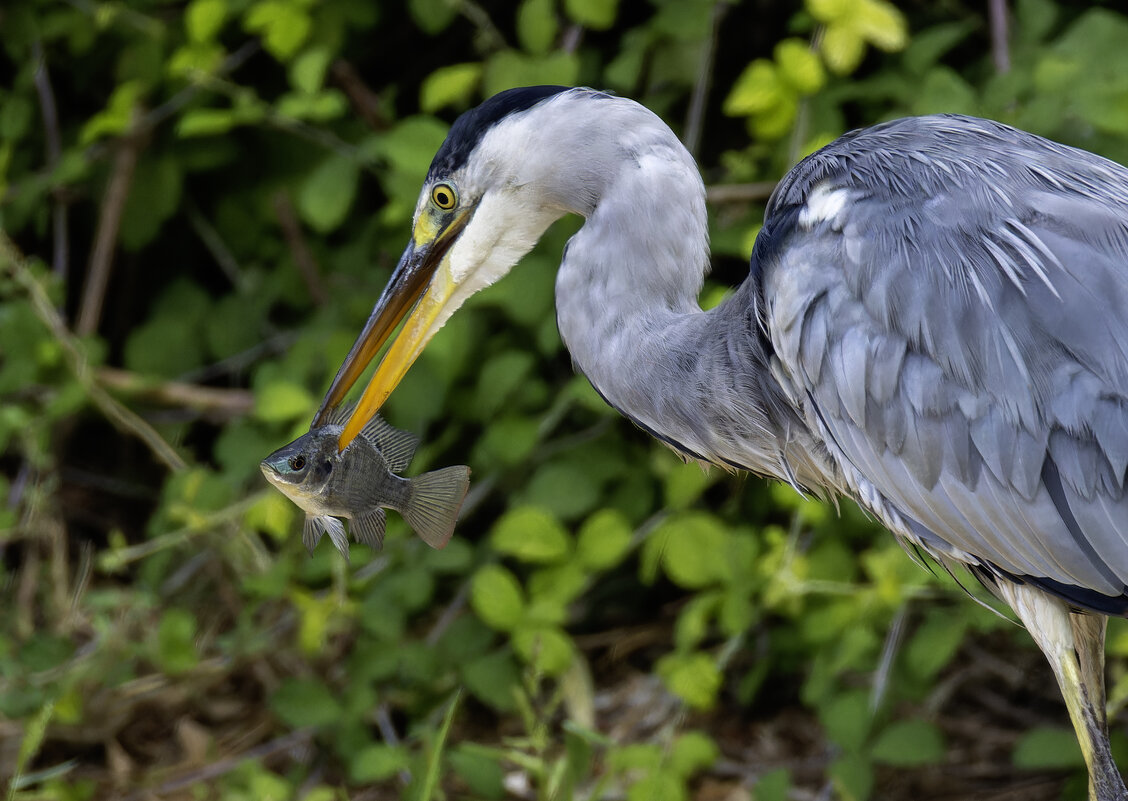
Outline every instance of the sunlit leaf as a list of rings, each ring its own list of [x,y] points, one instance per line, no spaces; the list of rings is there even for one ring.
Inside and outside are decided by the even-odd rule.
[[[297,196],[297,207],[304,221],[317,231],[328,232],[338,227],[344,220],[354,200],[358,185],[359,173],[357,165],[349,159],[335,155],[324,160],[304,181]]]
[[[481,79],[482,67],[477,63],[464,63],[441,67],[426,78],[420,89],[420,106],[425,112],[432,113],[447,106],[463,107],[468,104]]]
[[[495,628],[503,630],[512,630],[520,621],[524,612],[525,600],[521,587],[511,572],[499,565],[486,565],[477,571],[472,580],[470,598],[474,610],[485,623]]]
[[[206,42],[214,39],[224,24],[228,9],[226,0],[192,0],[185,11],[185,26],[189,39],[196,42]]]

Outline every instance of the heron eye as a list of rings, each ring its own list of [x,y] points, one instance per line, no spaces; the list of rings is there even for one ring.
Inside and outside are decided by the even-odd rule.
[[[440,210],[451,210],[457,205],[457,196],[453,187],[449,184],[441,183],[434,186],[431,193],[431,200]]]
[[[290,468],[295,471],[300,471],[306,466],[306,458],[302,455],[298,455],[290,458],[288,462]]]

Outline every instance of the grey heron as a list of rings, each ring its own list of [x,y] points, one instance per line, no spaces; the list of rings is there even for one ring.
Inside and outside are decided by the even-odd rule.
[[[315,423],[333,410],[405,317],[340,438],[342,449],[381,405],[429,340],[468,296],[504,276],[555,220],[570,212],[586,218],[565,249],[556,282],[557,326],[576,366],[614,408],[688,458],[784,480],[804,490],[854,498],[901,539],[949,566],[963,565],[1011,607],[1044,652],[1060,685],[1089,769],[1091,798],[1128,799],[1109,749],[1103,674],[1106,618],[1128,610],[1128,169],[1107,160],[989,120],[947,115],[900,119],[848,134],[803,160],[783,178],[769,201],[746,281],[716,309],[703,312],[696,301],[710,263],[704,186],[693,158],[659,117],[631,100],[583,88],[534,87],[505,91],[459,117],[434,159],[416,206],[412,239],[324,400]]]

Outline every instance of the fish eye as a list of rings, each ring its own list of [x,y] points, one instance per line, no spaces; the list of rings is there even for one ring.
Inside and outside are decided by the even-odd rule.
[[[299,471],[303,469],[307,463],[304,455],[297,455],[290,458],[288,462],[290,468],[295,471]]]
[[[454,208],[457,204],[457,194],[452,185],[445,183],[439,183],[432,188],[431,195],[431,199],[435,206],[444,211],[448,211]]]

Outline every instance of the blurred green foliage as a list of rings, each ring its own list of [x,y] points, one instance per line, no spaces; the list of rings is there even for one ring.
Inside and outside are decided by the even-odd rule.
[[[766,198],[759,186],[850,127],[896,116],[942,111],[982,114],[1128,162],[1128,17],[1112,9],[1015,0],[1006,52],[993,54],[983,4],[808,0],[804,4],[662,0],[524,0],[517,4],[463,0],[133,0],[8,0],[0,11],[0,227],[7,238],[0,253],[0,539],[4,614],[0,629],[0,775],[9,799],[180,797],[240,799],[381,797],[686,799],[719,787],[767,801],[802,787],[843,799],[911,797],[892,777],[956,762],[945,704],[982,656],[1043,670],[1042,723],[1028,732],[1004,730],[993,771],[1066,771],[1065,793],[1084,792],[1078,753],[1049,677],[1023,633],[967,599],[951,579],[922,570],[853,505],[832,509],[785,488],[686,465],[611,412],[569,365],[551,312],[555,262],[578,221],[562,221],[512,275],[471,300],[437,337],[384,409],[389,420],[424,438],[412,472],[459,461],[472,465],[475,488],[456,537],[444,551],[429,551],[393,518],[384,552],[355,548],[350,566],[324,545],[309,559],[299,542],[300,512],[260,480],[257,460],[303,431],[405,243],[419,184],[454,115],[498,90],[528,83],[586,84],[633,96],[700,141],[698,156],[709,185],[737,185],[711,206],[715,270],[702,298],[709,307],[741,278]],[[1111,629],[1114,712],[1128,702],[1128,629]],[[750,730],[774,727],[803,746],[758,760]],[[1023,683],[1000,666],[985,675],[1015,692]]]

